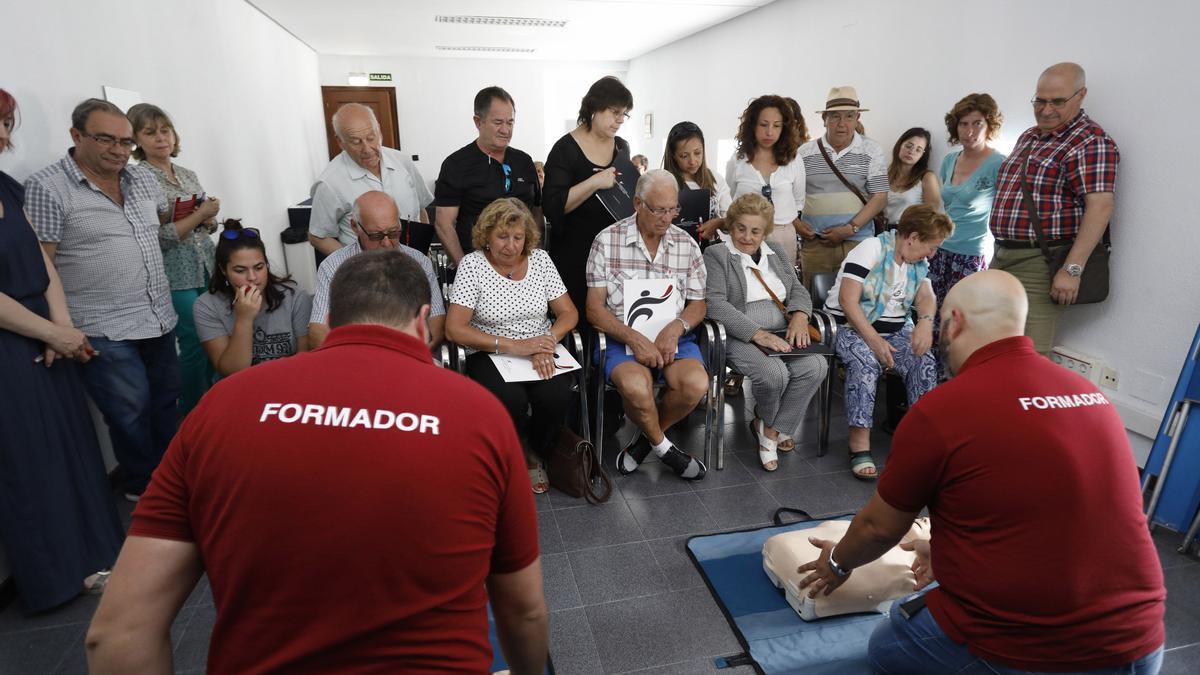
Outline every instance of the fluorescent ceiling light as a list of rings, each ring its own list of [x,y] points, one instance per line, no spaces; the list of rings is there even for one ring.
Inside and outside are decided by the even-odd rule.
[[[492,52],[513,53],[531,53],[536,52],[534,48],[503,47],[491,46],[453,46],[437,45],[434,49],[442,51]]]
[[[369,78],[367,73],[348,73],[348,84],[351,86],[364,86],[369,85]]]
[[[466,15],[435,15],[435,22],[484,25],[524,27],[563,28],[567,24],[567,20],[560,20],[525,17],[513,17]]]

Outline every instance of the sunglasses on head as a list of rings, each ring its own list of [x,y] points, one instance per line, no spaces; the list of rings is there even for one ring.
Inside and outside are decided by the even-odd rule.
[[[259,230],[256,228],[243,228],[239,229],[224,229],[221,234],[222,238],[229,240],[235,240],[243,236],[257,239],[261,239]]]

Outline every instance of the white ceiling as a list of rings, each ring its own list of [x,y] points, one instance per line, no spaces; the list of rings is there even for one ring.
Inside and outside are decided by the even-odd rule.
[[[471,0],[245,0],[321,54],[374,55],[600,61],[630,59],[773,1],[769,0],[514,0],[503,2]],[[564,28],[490,26],[436,23],[434,15],[498,16],[566,20]],[[435,49],[438,45],[456,47],[501,47],[534,48],[532,53],[449,51]]]

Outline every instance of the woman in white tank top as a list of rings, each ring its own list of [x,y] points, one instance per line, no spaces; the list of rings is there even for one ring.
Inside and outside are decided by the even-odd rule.
[[[895,226],[906,208],[923,203],[941,211],[940,184],[935,173],[928,169],[931,133],[922,128],[911,128],[903,134],[895,144],[888,172],[889,180],[889,189],[886,214],[889,225]]]

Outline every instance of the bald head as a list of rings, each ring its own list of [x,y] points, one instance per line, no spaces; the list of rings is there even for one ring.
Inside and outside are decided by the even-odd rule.
[[[374,112],[370,107],[359,103],[347,103],[338,108],[332,117],[331,124],[336,135],[344,138],[346,130],[367,126],[377,131],[381,128]]]
[[[978,349],[999,340],[1024,334],[1028,303],[1024,288],[1014,275],[998,270],[988,270],[967,276],[955,284],[942,302],[940,352],[949,373],[956,373],[964,362]]]
[[[352,211],[352,220],[357,226],[356,233],[363,251],[384,247],[390,247],[396,243],[386,237],[378,241],[372,241],[368,235],[400,231],[400,221],[398,207],[390,196],[380,191],[371,191],[362,194],[355,200]]]
[[[1067,82],[1072,89],[1078,89],[1086,86],[1086,74],[1082,66],[1078,64],[1070,62],[1063,62],[1051,66],[1044,70],[1039,79],[1039,83],[1048,78],[1055,79],[1061,79]]]

